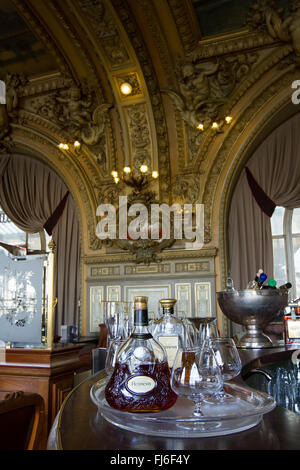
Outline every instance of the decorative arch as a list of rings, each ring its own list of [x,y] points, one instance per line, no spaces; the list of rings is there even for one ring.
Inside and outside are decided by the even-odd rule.
[[[285,85],[284,89],[278,88],[279,93],[273,94],[272,99],[266,99],[271,94],[269,89],[264,90],[260,97],[255,110],[255,125],[253,119],[249,119],[242,132],[239,131],[238,139],[234,139],[234,135],[229,136],[225,140],[223,144],[224,149],[230,147],[231,151],[227,151],[227,157],[224,161],[222,169],[219,175],[218,181],[215,186],[215,197],[213,202],[212,211],[218,219],[218,235],[219,254],[217,260],[218,265],[216,269],[218,273],[217,283],[217,290],[222,290],[225,286],[226,277],[228,276],[228,240],[227,236],[228,218],[231,200],[236,184],[243,169],[247,161],[251,156],[256,148],[273,130],[290,117],[300,111],[291,102],[291,90],[290,86],[293,80],[290,74],[285,79]],[[229,321],[223,317],[222,328],[227,334],[229,330]],[[253,105],[248,108],[254,108]]]
[[[44,129],[42,133],[33,127],[29,128],[23,125],[12,125],[13,129],[11,134],[14,150],[42,161],[60,176],[72,194],[77,211],[80,228],[81,250],[83,257],[87,250],[89,233],[87,228],[92,222],[96,227],[96,202],[91,180],[77,161],[78,157],[76,154],[63,154],[57,147],[57,143],[53,141],[53,136]]]

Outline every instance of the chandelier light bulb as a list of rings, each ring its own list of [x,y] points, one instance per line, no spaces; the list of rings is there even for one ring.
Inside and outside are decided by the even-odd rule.
[[[131,94],[132,90],[132,86],[127,82],[123,82],[120,86],[121,93],[124,95],[128,95]]]
[[[116,184],[118,184],[120,180],[120,178],[119,177],[115,177],[114,180]]]
[[[225,119],[226,123],[228,124],[232,121],[232,117],[230,116],[226,116]]]
[[[147,172],[148,170],[148,166],[146,165],[142,165],[140,168],[141,173],[143,173],[143,174]]]
[[[75,148],[79,148],[81,144],[79,144],[81,143],[77,140],[73,142],[75,143],[73,144]]]
[[[114,177],[112,178],[117,178],[118,176],[118,172],[114,170],[114,171],[111,172],[111,175]]]
[[[127,174],[131,173],[131,168],[129,166],[125,166],[127,167],[124,167],[123,171],[125,171],[123,172]]]
[[[152,170],[152,177],[155,179],[157,179],[159,175],[158,171],[154,170],[153,172]]]
[[[63,144],[63,148],[64,150],[68,150],[69,149],[69,145],[67,144]]]
[[[212,128],[215,129],[219,128],[218,127],[218,123],[217,122],[213,122],[212,124]]]
[[[200,124],[198,124],[197,128],[202,131],[203,129],[204,131],[204,126],[201,122]]]
[[[59,143],[58,147],[61,149],[65,148],[64,147],[64,144],[63,143]]]

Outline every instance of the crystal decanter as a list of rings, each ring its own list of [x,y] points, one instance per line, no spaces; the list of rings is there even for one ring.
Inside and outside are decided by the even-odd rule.
[[[114,371],[105,388],[105,396],[107,401],[110,406],[116,409],[129,412],[158,412],[169,408],[176,402],[177,396],[172,390],[170,384],[170,371],[165,350],[153,337],[148,329],[148,320],[147,297],[136,297],[134,301],[134,329],[128,340],[122,345],[117,354]]]

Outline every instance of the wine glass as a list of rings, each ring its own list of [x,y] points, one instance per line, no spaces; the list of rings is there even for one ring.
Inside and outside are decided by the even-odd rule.
[[[109,377],[113,373],[115,366],[117,354],[120,348],[124,343],[125,339],[118,338],[116,339],[111,340],[110,344],[107,350],[107,354],[105,364],[105,370]]]
[[[214,320],[210,322],[201,323],[199,327],[199,331],[198,335],[199,341],[199,345],[204,344],[205,340],[210,339],[218,338],[219,336],[218,328],[217,327],[216,320]]]
[[[115,339],[122,338],[124,335],[124,313],[121,307],[121,303],[117,301],[103,301],[102,304],[104,307],[104,322],[107,328],[108,332],[108,348],[111,341]]]
[[[237,376],[241,372],[242,366],[241,360],[238,351],[234,342],[232,338],[209,338],[204,341],[203,349],[208,348],[212,348],[214,352],[217,363],[220,368],[223,377],[223,381],[227,381],[232,379]],[[214,397],[209,397],[206,401],[210,403],[227,403],[232,402],[238,400],[226,392],[223,387],[222,390],[214,395]]]
[[[123,314],[124,328],[124,333],[123,331],[124,338],[126,338],[130,336],[134,328],[134,303],[132,302],[127,302],[124,301],[120,302],[120,306],[122,310]]]
[[[202,407],[203,397],[206,393],[216,393],[222,389],[223,381],[221,372],[216,362],[213,351],[211,348],[204,351],[197,347],[195,348],[182,348],[178,349],[174,362],[171,375],[171,388],[176,394],[193,401],[195,405],[193,413],[194,417],[203,417]]]
[[[179,300],[178,300],[174,308],[175,314],[183,323],[186,331],[187,340],[187,346],[193,347],[192,346],[196,347],[198,343],[197,338],[198,340],[198,331],[196,327],[192,321],[187,317],[189,310],[188,300],[183,299]]]

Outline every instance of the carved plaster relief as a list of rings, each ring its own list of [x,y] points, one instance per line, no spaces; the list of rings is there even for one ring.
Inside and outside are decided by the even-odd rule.
[[[108,8],[106,8],[105,2],[100,0],[96,1],[92,0],[78,0],[82,10],[86,15],[105,53],[107,59],[111,65],[118,67],[122,65],[130,63],[130,58],[125,46],[116,27],[114,19],[112,17]]]

